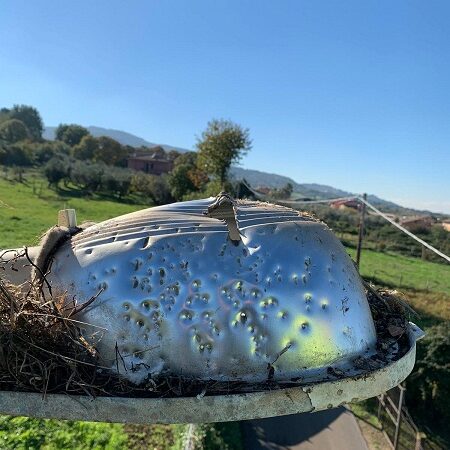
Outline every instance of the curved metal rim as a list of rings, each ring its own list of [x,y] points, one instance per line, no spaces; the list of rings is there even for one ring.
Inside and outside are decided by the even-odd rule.
[[[241,394],[198,397],[164,398],[151,398],[143,399],[135,398],[99,397],[94,400],[84,396],[69,396],[61,394],[49,394],[44,401],[42,394],[0,391],[0,412],[4,414],[59,419],[146,424],[153,423],[195,423],[218,422],[253,419],[316,411],[336,407],[349,402],[363,400],[381,394],[402,382],[410,373],[414,367],[416,351],[416,341],[423,336],[423,332],[415,325],[411,324],[409,334],[411,347],[402,358],[380,369],[354,377],[283,389]]]

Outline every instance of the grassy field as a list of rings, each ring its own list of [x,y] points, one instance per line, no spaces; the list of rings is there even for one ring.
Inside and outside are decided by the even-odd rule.
[[[450,266],[447,264],[440,264],[426,261],[416,258],[404,256],[392,253],[382,253],[371,250],[364,249],[362,254],[360,268],[362,276],[375,280],[379,280],[380,283],[400,289],[404,288],[432,292],[440,292],[446,294],[450,294]],[[354,257],[356,253],[354,249],[347,249],[351,256]]]
[[[4,248],[35,244],[42,232],[55,224],[58,210],[65,208],[76,208],[79,223],[88,220],[98,221],[144,208],[149,206],[132,197],[119,202],[117,199],[97,196],[85,197],[79,190],[69,188],[56,192],[48,188],[45,181],[36,173],[31,172],[25,175],[25,182],[20,184],[0,177],[0,248]],[[79,448],[94,449],[107,449],[146,448],[169,449],[175,447],[180,427],[162,426],[140,427],[80,422],[51,421],[0,416],[0,448],[35,449]],[[450,266],[389,253],[380,253],[366,248],[362,253],[361,268],[362,275],[373,280],[378,284],[398,288],[404,292],[410,303],[420,316],[414,320],[421,326],[426,327],[450,319]],[[354,249],[349,248],[348,251],[353,257]]]
[[[58,210],[66,208],[76,208],[78,223],[86,221],[99,221],[148,207],[150,204],[136,203],[137,199],[129,197],[119,202],[116,198],[94,196],[90,197],[85,195],[80,191],[74,188],[68,188],[62,189],[57,192],[48,188],[46,181],[35,172],[26,172],[24,183],[15,182],[0,177],[0,248],[8,248],[23,245],[32,245],[37,243],[41,234],[56,223]]]

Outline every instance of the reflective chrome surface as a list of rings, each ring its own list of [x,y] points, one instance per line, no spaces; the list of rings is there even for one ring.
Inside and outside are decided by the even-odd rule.
[[[345,366],[355,356],[372,352],[376,341],[374,326],[360,278],[342,245],[326,226],[287,208],[252,202],[238,202],[235,209],[241,240],[236,246],[229,238],[226,222],[203,215],[214,198],[148,209],[113,219],[91,227],[80,233],[58,251],[52,266],[51,280],[53,285],[82,303],[102,291],[94,303],[77,318],[101,328],[86,327],[87,338],[95,331],[103,336],[97,347],[106,364],[115,369],[116,345],[128,370],[121,363],[118,368],[134,382],[142,381],[149,373],[156,374],[166,371],[206,379],[233,380],[263,380],[270,376],[278,380],[301,378],[307,380],[324,378],[328,365]]]

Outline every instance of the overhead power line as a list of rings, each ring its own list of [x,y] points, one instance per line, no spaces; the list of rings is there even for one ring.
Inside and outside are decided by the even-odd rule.
[[[354,196],[350,197],[342,197],[329,199],[317,200],[279,200],[280,203],[297,204],[295,203],[302,204],[306,204],[325,203],[329,203],[337,201],[347,201],[351,200],[358,199],[358,197]]]

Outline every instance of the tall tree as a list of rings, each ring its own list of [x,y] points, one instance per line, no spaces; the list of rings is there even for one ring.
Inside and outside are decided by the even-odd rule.
[[[29,132],[27,128],[23,122],[17,119],[10,119],[0,123],[0,138],[8,143],[13,143],[29,138]]]
[[[84,136],[83,136],[80,142],[72,148],[72,156],[77,159],[82,160],[89,160],[94,159],[94,156],[98,150],[99,145],[98,140],[94,137],[89,134]]]
[[[127,148],[123,146],[117,141],[109,137],[105,136],[100,136],[102,137],[97,138],[98,146],[97,150],[95,152],[94,157],[95,161],[101,161],[109,165],[126,166],[126,158],[128,154]]]
[[[196,187],[193,182],[191,178],[191,173],[192,167],[187,164],[179,164],[171,172],[168,177],[168,183],[171,190],[171,194],[177,201],[182,200],[183,195],[196,190]]]
[[[198,141],[196,146],[198,150],[198,162],[199,168],[203,170],[209,175],[211,175],[219,180],[222,187],[224,187],[228,178],[229,171],[231,164],[236,163],[251,149],[251,142],[248,129],[243,128],[239,125],[227,120],[219,119],[214,119],[208,123],[207,127]]]
[[[1,110],[1,117],[7,115],[9,119],[16,119],[24,123],[28,130],[32,139],[37,140],[41,139],[44,128],[43,122],[41,117],[37,109],[33,107],[25,105],[15,105],[9,111],[5,108]]]
[[[80,143],[83,137],[89,135],[89,131],[86,128],[76,124],[61,124],[56,128],[55,135],[55,139],[63,142],[71,146],[74,146]]]

